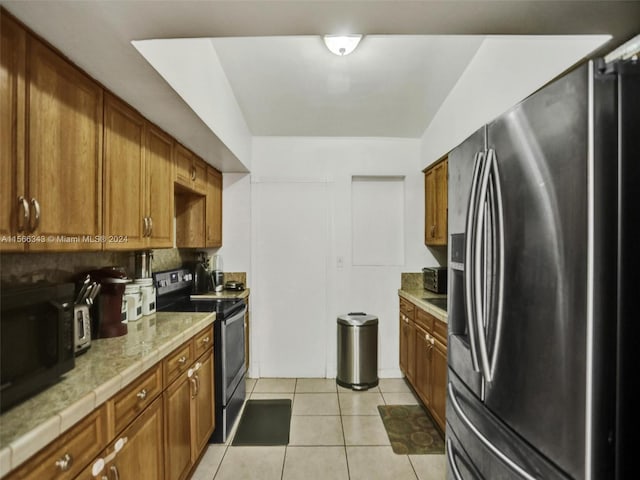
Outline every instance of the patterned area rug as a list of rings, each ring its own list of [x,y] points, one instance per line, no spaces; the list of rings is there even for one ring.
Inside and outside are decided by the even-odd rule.
[[[422,407],[418,405],[382,405],[377,407],[390,440],[393,451],[397,454],[445,454],[444,439]]]

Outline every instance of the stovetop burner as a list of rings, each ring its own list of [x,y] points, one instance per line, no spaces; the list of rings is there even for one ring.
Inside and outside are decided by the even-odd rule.
[[[245,303],[244,299],[232,298],[208,299],[191,300],[192,288],[192,274],[186,269],[175,269],[152,274],[156,288],[156,307],[157,311],[173,312],[215,312],[218,319],[223,320],[231,316],[244,307]]]

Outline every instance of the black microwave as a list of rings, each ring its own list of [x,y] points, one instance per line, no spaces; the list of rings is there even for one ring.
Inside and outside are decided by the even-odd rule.
[[[1,413],[54,383],[65,373],[71,370],[75,365],[73,335],[73,313],[74,283],[43,284],[11,289],[2,288],[0,292],[0,411]]]

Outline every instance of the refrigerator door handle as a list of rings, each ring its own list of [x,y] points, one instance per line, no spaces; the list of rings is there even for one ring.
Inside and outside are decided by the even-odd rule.
[[[526,480],[536,480],[536,478],[527,472],[508,457],[494,445],[480,432],[466,415],[462,409],[456,397],[455,389],[450,381],[448,384],[448,397],[450,402],[459,418],[465,425],[488,450],[489,450],[505,464],[522,478]]]
[[[464,266],[465,272],[465,280],[464,291],[467,327],[471,353],[472,366],[474,371],[480,372],[478,358],[474,314],[474,310],[475,296],[473,292],[474,285],[472,279],[474,262],[473,262],[475,227],[477,187],[478,181],[482,167],[485,153],[482,150],[476,153],[474,160],[474,168],[471,185],[471,190],[467,209]]]
[[[494,239],[494,244],[497,243],[498,249],[497,267],[497,286],[496,309],[494,326],[495,330],[494,341],[492,350],[488,382],[493,377],[496,362],[500,345],[501,327],[503,316],[504,294],[505,243],[504,226],[504,211],[500,178],[495,150],[490,149],[488,153],[488,160],[491,166],[492,196],[492,203],[496,211],[495,220],[497,238]],[[496,292],[496,289],[492,288],[492,292]]]
[[[486,280],[484,274],[482,249],[486,243],[483,235],[485,224],[489,220],[485,212],[491,171],[490,158],[488,154],[482,169],[478,199],[476,230],[474,234],[473,272],[474,292],[474,304],[475,312],[474,319],[476,323],[477,338],[478,348],[480,356],[480,365],[482,373],[486,381],[490,382],[492,378],[490,368],[485,328],[486,321],[483,302],[483,298],[479,292],[483,292],[486,285]]]
[[[451,468],[451,472],[452,472],[455,480],[464,480],[460,472],[455,459],[453,452],[454,447],[450,439],[447,439],[447,454],[448,462]]]

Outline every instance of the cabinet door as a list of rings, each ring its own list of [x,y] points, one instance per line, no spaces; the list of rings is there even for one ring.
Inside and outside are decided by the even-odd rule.
[[[432,354],[432,376],[431,380],[432,386],[432,400],[431,411],[434,418],[444,432],[445,426],[446,400],[447,364],[447,347],[440,342],[436,338],[434,347],[431,352]]]
[[[165,446],[168,453],[165,457],[165,480],[182,480],[187,477],[192,464],[191,445],[191,423],[190,416],[192,389],[186,372],[173,382],[164,393],[165,431]]]
[[[206,247],[210,248],[222,246],[222,173],[210,167],[207,170],[207,184],[206,207]]]
[[[206,194],[207,190],[207,164],[203,160],[199,158],[194,156],[192,167],[193,174],[192,175],[193,180],[192,185],[193,190],[201,194]]]
[[[442,246],[447,244],[447,168],[448,162],[447,158],[425,171],[425,244],[432,246]]]
[[[24,194],[25,113],[25,82],[26,32],[8,16],[3,12],[0,16],[0,159],[0,211],[0,237],[23,233],[26,227],[24,219],[26,212],[19,197]],[[24,249],[24,243],[6,239],[0,242],[0,251],[19,251]]]
[[[175,143],[174,151],[175,153],[174,159],[175,169],[175,181],[180,184],[186,187],[191,187],[192,183],[194,180],[193,162],[194,158],[190,151],[178,143]]]
[[[448,183],[447,179],[448,161],[444,159],[435,169],[435,182],[436,190],[435,194],[436,198],[435,215],[435,220],[436,228],[434,241],[441,245],[447,245],[447,221],[448,203],[447,199]]]
[[[102,134],[103,92],[100,86],[43,44],[33,38],[27,37],[28,61],[27,101],[29,108],[27,115],[28,128],[26,165],[27,193],[31,207],[31,223],[34,234],[52,237],[52,241],[30,244],[29,250],[63,250],[102,249],[101,243],[67,242],[57,240],[58,236],[75,237],[86,235],[94,236],[102,233]]]
[[[195,461],[205,447],[215,427],[214,376],[213,349],[207,354],[201,357],[202,366],[196,372],[196,381],[197,389],[194,397],[193,422],[192,460]]]
[[[147,248],[171,248],[173,244],[174,199],[173,194],[173,140],[151,124],[147,124],[146,137],[145,160],[147,185],[146,206],[145,211],[150,223]]]
[[[415,386],[416,351],[415,350],[416,341],[415,343],[416,335],[416,327],[413,321],[409,320],[407,324],[407,366],[406,375],[410,382]]]
[[[164,458],[162,397],[159,397],[139,416],[131,424],[118,438],[127,438],[124,446],[116,455],[114,459],[106,468],[110,479],[160,480],[164,478]],[[168,456],[174,453],[169,451]]]
[[[108,240],[112,238],[126,238],[124,242],[107,242],[104,247],[111,250],[144,248],[146,243],[145,234],[145,200],[144,141],[145,123],[143,118],[128,106],[111,95],[106,95],[105,100],[104,196],[105,212],[104,234]]]
[[[430,341],[426,331],[418,327],[416,328],[415,343],[416,369],[414,386],[420,397],[426,406],[430,408],[432,403],[432,391],[431,387],[432,381],[432,352],[433,346]]]
[[[407,366],[408,346],[408,342],[409,330],[408,321],[402,312],[400,315],[399,330],[400,334],[399,335],[400,339],[399,344],[399,363],[401,371],[406,375],[408,371]]]

